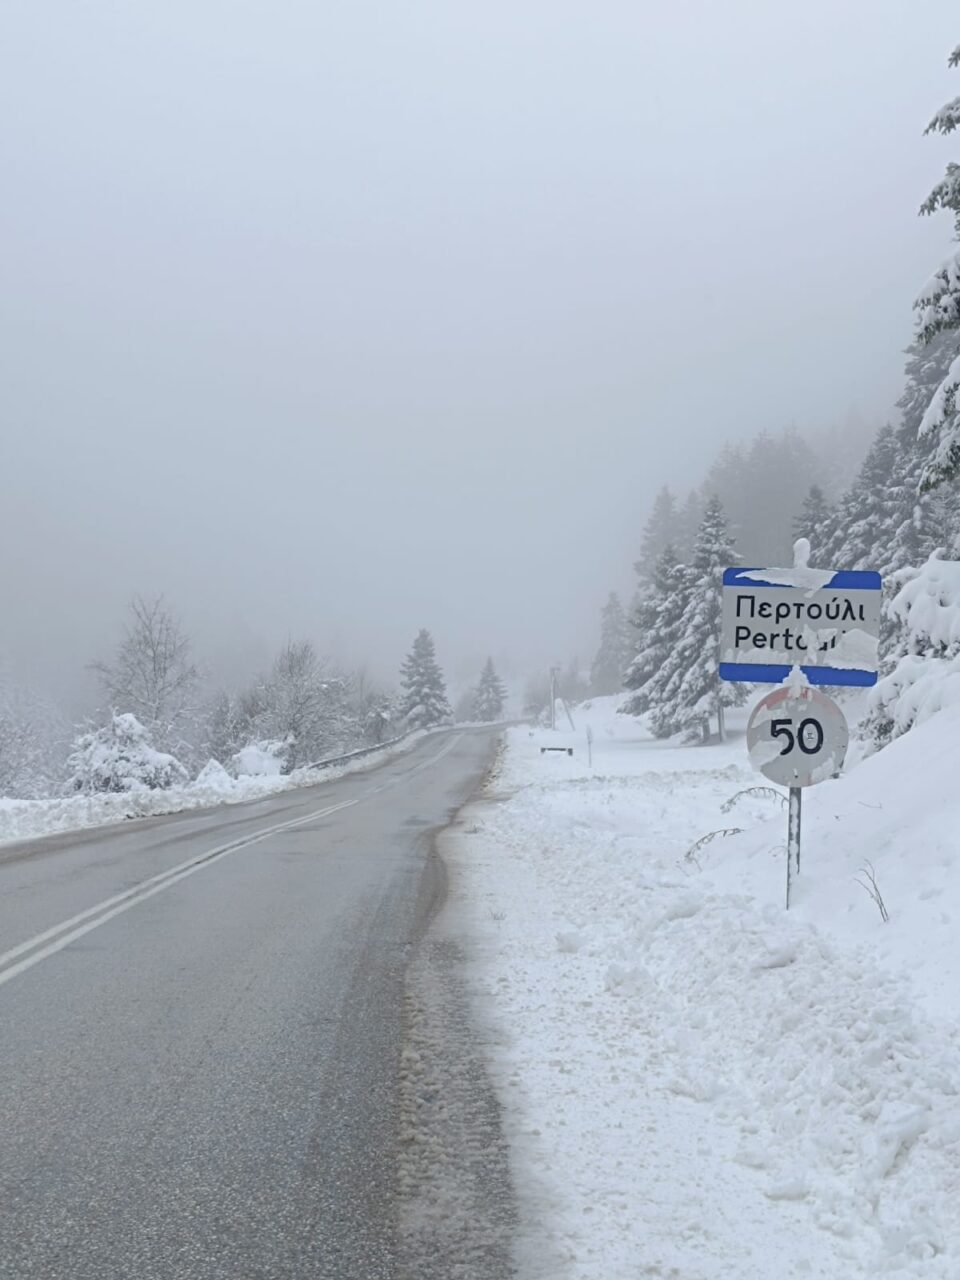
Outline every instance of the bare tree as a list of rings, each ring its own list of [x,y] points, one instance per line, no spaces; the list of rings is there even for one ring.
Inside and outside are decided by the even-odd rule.
[[[149,602],[137,595],[130,603],[130,620],[112,661],[97,661],[92,664],[115,711],[133,713],[161,748],[179,749],[192,717],[199,676],[190,656],[190,643],[175,615],[166,607],[162,595]]]
[[[348,731],[346,709],[348,682],[340,673],[333,670],[319,657],[310,641],[288,641],[278,656],[262,692],[263,709],[257,721],[261,736],[288,742],[287,768],[292,769],[315,760],[331,747],[338,747]]]

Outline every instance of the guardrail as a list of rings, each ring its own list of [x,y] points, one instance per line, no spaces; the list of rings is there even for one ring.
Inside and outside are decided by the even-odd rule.
[[[357,749],[337,756],[310,763],[301,767],[309,769],[321,769],[336,766],[371,755],[402,743],[407,739],[415,735],[412,732],[371,746]]]
[[[357,749],[343,754],[307,764],[298,767],[305,769],[322,769],[348,763],[353,760],[362,758],[401,744],[417,735],[456,731],[460,732],[483,729],[502,729],[517,724],[526,723],[526,721],[502,721],[486,724],[475,723],[440,725],[424,730],[415,730],[372,746]]]

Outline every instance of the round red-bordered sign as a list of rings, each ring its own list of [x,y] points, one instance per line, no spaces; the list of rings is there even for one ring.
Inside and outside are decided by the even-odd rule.
[[[747,728],[747,745],[751,764],[773,782],[789,787],[806,787],[836,776],[842,768],[849,741],[849,731],[843,712],[833,700],[816,688],[803,686],[799,688],[779,687],[764,697],[753,709]]]

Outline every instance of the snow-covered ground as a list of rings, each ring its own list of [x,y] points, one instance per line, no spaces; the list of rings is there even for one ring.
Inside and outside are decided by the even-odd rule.
[[[946,710],[842,777],[805,793],[802,870],[790,913],[784,911],[786,815],[777,798],[745,797],[724,814],[721,807],[739,790],[765,782],[748,768],[740,718],[728,745],[685,747],[652,741],[607,698],[578,713],[577,734],[512,729],[497,776],[445,842],[453,884],[448,925],[467,936],[473,958],[469,979],[489,1038],[496,1087],[504,1107],[524,1219],[520,1256],[523,1280],[625,1280],[630,1276],[683,1280],[893,1277],[954,1280],[960,1275],[960,948],[960,790],[955,781],[960,708]],[[869,860],[890,916],[888,924],[857,880]],[[707,843],[690,862],[684,855],[704,833],[731,826],[744,833]],[[540,754],[540,745],[569,744],[575,755]],[[587,764],[586,725],[593,730],[593,765]]]
[[[234,777],[212,760],[194,781],[178,787],[159,789],[139,788],[129,792],[55,797],[37,800],[16,800],[0,796],[0,845],[64,831],[114,823],[130,818],[149,817],[224,804],[244,803],[284,791],[312,785],[340,777],[347,773],[375,768],[392,755],[406,750],[432,731],[423,729],[380,750],[334,766],[297,769],[289,775],[262,773]]]

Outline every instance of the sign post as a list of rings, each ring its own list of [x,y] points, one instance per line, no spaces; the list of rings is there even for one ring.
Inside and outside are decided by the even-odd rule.
[[[842,710],[816,686],[872,686],[877,682],[881,579],[877,572],[819,570],[808,567],[809,542],[800,538],[795,545],[793,569],[728,569],[724,572],[719,674],[723,680],[780,685],[753,708],[746,732],[750,763],[772,781],[789,788],[786,908],[790,907],[793,874],[799,874],[803,788],[838,775],[843,764],[850,735]]]
[[[769,780],[789,788],[787,887],[786,905],[789,909],[793,875],[800,871],[800,844],[803,788],[835,776],[841,771],[849,740],[849,731],[842,710],[825,694],[808,684],[798,671],[787,683],[766,695],[754,708],[747,726],[747,745],[751,764]]]

